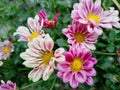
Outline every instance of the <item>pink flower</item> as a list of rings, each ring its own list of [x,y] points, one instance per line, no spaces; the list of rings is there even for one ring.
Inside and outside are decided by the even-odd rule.
[[[12,43],[8,40],[7,40],[3,42],[0,42],[0,60],[5,59],[5,60],[10,56],[11,52],[15,51],[14,50],[14,47]]]
[[[104,11],[102,7],[101,6],[101,0],[96,0],[94,4],[93,1],[94,0],[81,0],[81,2],[79,3],[74,4],[73,8],[74,8],[71,14],[72,19],[76,21],[77,21],[82,24],[86,24],[89,32],[95,32],[100,35],[101,35],[103,31],[102,31],[101,27],[109,29],[112,29],[112,26],[114,26],[118,28],[120,28],[120,25],[119,20],[120,20],[118,16],[119,15],[119,11],[113,9],[115,8],[111,7],[110,10]]]
[[[20,55],[21,58],[25,60],[23,63],[26,67],[31,68],[33,68],[33,70],[29,73],[28,78],[30,78],[34,82],[38,81],[42,76],[43,80],[47,80],[53,72],[55,68],[55,61],[60,62],[64,61],[65,60],[65,56],[63,55],[64,49],[62,48],[58,48],[60,49],[55,50],[55,52],[53,51],[54,43],[51,37],[47,34],[46,33],[45,37],[41,38],[43,37],[39,37],[33,40],[33,41],[28,43],[28,45],[29,49],[28,49],[24,52],[21,54]]]
[[[57,74],[58,77],[63,79],[64,84],[65,83],[69,82],[71,87],[73,88],[77,88],[79,84],[87,82],[86,83],[89,85],[93,85],[93,81],[92,76],[95,76],[96,74],[96,72],[94,68],[93,67],[97,62],[97,60],[96,59],[92,57],[92,53],[87,51],[83,48],[79,48],[75,46],[71,46],[69,51],[64,52],[64,54],[66,58],[67,59],[63,62],[57,64],[58,73]]]
[[[54,20],[49,20],[47,19],[47,15],[45,11],[44,10],[40,10],[38,16],[39,14],[40,19],[39,20],[40,24],[43,18],[44,22],[44,27],[47,28],[51,28],[55,27],[56,24],[58,20],[58,18],[60,14],[58,13],[57,12],[54,18]]]
[[[86,25],[79,24],[78,22],[73,22],[73,24],[68,26],[69,27],[62,30],[64,31],[62,31],[64,35],[66,35],[68,38],[68,43],[74,45],[76,45],[80,47],[83,47],[89,50],[92,49],[90,50],[95,50],[95,48],[94,44],[97,40],[98,36],[96,33],[92,33],[88,32],[87,27],[86,29]]]
[[[19,26],[17,30],[14,34],[15,35],[19,35],[20,36],[19,41],[27,41],[27,42],[31,41],[36,38],[40,36],[44,36],[44,32],[45,31],[41,30],[43,25],[43,19],[41,25],[39,25],[38,19],[39,21],[39,17],[37,14],[34,19],[30,17],[29,17],[27,21],[29,29],[28,28],[23,26]]]
[[[0,90],[17,90],[16,85],[16,83],[14,83],[9,80],[8,80],[6,84],[5,83],[3,80],[1,81]]]

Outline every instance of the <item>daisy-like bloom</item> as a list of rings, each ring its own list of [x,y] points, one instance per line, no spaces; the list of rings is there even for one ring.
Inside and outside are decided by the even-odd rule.
[[[4,65],[3,64],[2,60],[1,62],[0,60],[0,66]]]
[[[3,42],[0,42],[0,60],[5,59],[6,60],[14,50],[14,45],[8,40],[7,40]]]
[[[54,15],[54,20],[49,20],[47,19],[47,15],[45,11],[44,10],[40,10],[38,14],[40,18],[39,20],[40,24],[43,18],[44,22],[44,27],[47,28],[51,28],[55,27],[56,24],[58,20],[58,18],[60,14],[58,13],[56,13],[55,17]]]
[[[16,83],[14,83],[9,80],[8,80],[6,84],[2,79],[1,81],[0,90],[17,90]]]
[[[55,52],[52,50],[54,46],[54,43],[51,37],[50,37],[47,33],[43,39],[43,37],[39,37],[35,39],[31,42],[28,43],[28,47],[29,47],[26,51],[21,54],[20,55],[21,58],[25,60],[23,63],[26,67],[31,68],[33,68],[33,70],[29,73],[28,78],[32,80],[34,82],[38,81],[42,76],[43,80],[47,80],[50,76],[56,67],[55,66],[55,61],[60,62],[64,61],[65,60],[65,56],[63,54],[64,50],[63,48],[59,48],[56,50],[55,51]]]
[[[29,28],[23,26],[19,26],[17,30],[14,34],[15,35],[19,35],[20,36],[19,41],[27,41],[27,42],[31,41],[39,36],[44,36],[44,32],[45,31],[41,30],[43,25],[43,21],[42,19],[41,23],[42,21],[41,26],[38,21],[39,20],[39,16],[37,14],[34,19],[30,17],[28,18],[27,23]]]
[[[95,50],[94,42],[95,43],[97,41],[98,35],[99,34],[93,33],[88,32],[86,25],[79,24],[78,22],[73,22],[72,25],[69,25],[68,28],[66,28],[62,30],[63,34],[67,36],[68,38],[68,43],[74,45],[81,47],[83,47],[89,50],[92,49],[90,50]]]
[[[96,59],[92,57],[92,53],[87,51],[83,48],[77,48],[76,46],[72,46],[69,51],[64,52],[64,53],[66,60],[63,62],[57,64],[58,73],[57,74],[58,77],[63,79],[64,84],[65,83],[69,82],[71,87],[73,88],[77,88],[79,84],[87,82],[86,83],[89,85],[93,85],[93,81],[92,76],[95,76],[96,74],[96,72],[94,68],[93,67],[97,62],[97,60]]]
[[[114,26],[118,28],[120,28],[120,25],[119,20],[120,20],[118,16],[119,15],[119,11],[118,10],[114,10],[113,6],[112,8],[111,6],[110,10],[104,11],[102,7],[101,6],[101,0],[96,0],[94,4],[93,1],[94,0],[81,0],[81,2],[79,3],[74,4],[73,8],[74,8],[71,14],[72,19],[79,22],[79,23],[86,24],[89,32],[95,32],[100,35],[101,35],[103,31],[102,31],[101,27],[109,29],[112,29],[112,26]]]

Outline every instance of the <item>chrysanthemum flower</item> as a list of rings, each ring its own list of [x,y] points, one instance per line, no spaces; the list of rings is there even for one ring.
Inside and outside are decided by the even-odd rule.
[[[39,17],[37,14],[34,19],[30,17],[28,18],[27,23],[29,28],[23,26],[19,26],[17,30],[14,34],[15,35],[19,35],[20,36],[19,41],[27,41],[27,42],[31,41],[39,36],[44,36],[44,32],[45,31],[41,30],[43,25],[43,19],[41,25],[39,24],[38,19],[39,21]]]
[[[8,80],[6,84],[3,80],[1,81],[0,90],[17,90],[16,83],[14,83],[9,80]]]
[[[72,46],[69,51],[70,52],[65,51],[67,52],[64,52],[64,54],[66,58],[67,59],[63,62],[57,64],[58,73],[57,74],[58,77],[63,79],[64,84],[65,83],[69,82],[71,87],[74,88],[78,87],[79,83],[82,84],[80,83],[85,83],[85,82],[89,85],[93,85],[93,81],[92,76],[95,76],[96,74],[96,72],[94,68],[93,67],[97,62],[97,60],[96,59],[92,57],[92,53],[85,50],[86,49],[80,48],[75,47],[77,46]]]
[[[39,20],[40,24],[43,18],[44,22],[44,27],[47,28],[51,28],[55,27],[56,24],[58,20],[58,18],[60,14],[58,13],[57,12],[54,18],[54,20],[49,20],[47,19],[47,15],[45,11],[44,10],[40,10],[38,14],[40,18]]]
[[[0,66],[4,65],[3,64],[2,60],[1,62],[0,60]]]
[[[55,52],[52,50],[54,46],[54,43],[51,37],[47,34],[44,38],[40,37],[39,37],[35,39],[31,42],[28,43],[28,47],[30,48],[25,51],[27,52],[22,52],[24,53],[20,54],[21,58],[25,60],[23,63],[26,67],[33,68],[33,70],[29,73],[28,78],[30,78],[34,82],[38,81],[42,76],[43,80],[47,80],[50,76],[54,70],[55,68],[55,61],[60,62],[64,61],[65,60],[65,56],[63,55],[64,49],[62,48],[58,48],[60,49],[55,50]]]
[[[0,42],[0,60],[5,59],[5,60],[10,56],[11,52],[15,51],[14,50],[14,47],[12,43],[8,40],[7,40],[3,42]]]
[[[83,47],[89,50],[92,49],[90,50],[95,50],[95,48],[94,44],[97,40],[98,36],[96,33],[92,33],[88,32],[86,25],[83,25],[76,22],[73,22],[73,24],[68,26],[69,27],[62,30],[64,31],[62,31],[64,35],[66,35],[68,38],[68,43],[74,45],[81,47]]]
[[[106,28],[108,29],[112,29],[112,26],[114,26],[118,28],[120,28],[120,25],[119,20],[120,20],[118,16],[119,15],[119,11],[113,9],[115,8],[111,7],[110,10],[104,11],[102,7],[101,6],[101,0],[96,0],[94,4],[93,1],[94,0],[81,0],[81,2],[79,3],[74,4],[73,8],[74,8],[71,14],[72,19],[79,22],[79,23],[86,24],[89,32],[95,32],[100,35],[101,35],[103,31],[102,30],[100,27]]]

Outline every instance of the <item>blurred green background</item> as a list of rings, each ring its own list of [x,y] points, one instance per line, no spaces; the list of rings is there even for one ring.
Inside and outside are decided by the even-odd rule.
[[[27,18],[29,17],[33,17],[33,19],[36,14],[38,14],[39,10],[44,9],[47,13],[49,19],[53,19],[54,16],[56,12],[60,12],[60,15],[59,20],[55,28],[53,29],[42,29],[46,31],[45,32],[50,34],[50,35],[53,39],[55,43],[55,48],[59,47],[63,47],[67,50],[68,50],[67,39],[63,34],[62,36],[62,29],[67,27],[67,25],[71,24],[72,20],[70,15],[73,8],[73,4],[77,2],[79,2],[79,0],[0,0],[0,41],[3,41],[11,37],[13,38],[13,43],[15,47],[15,51],[11,54],[11,57],[7,59],[9,60],[4,61],[3,60],[4,64],[0,69],[0,79],[2,79],[6,81],[9,80],[13,80],[11,81],[16,82],[18,87],[22,90],[50,90],[51,87],[51,90],[72,90],[74,89],[70,88],[68,84],[64,84],[61,79],[56,79],[56,73],[57,71],[54,72],[48,81],[43,81],[41,80],[35,83],[29,80],[27,76],[29,72],[31,69],[27,68],[23,65],[22,64],[23,60],[19,57],[20,52],[24,52],[28,45],[24,42],[17,42],[18,38],[17,36],[13,37],[13,34],[16,30],[18,26],[27,26]],[[111,30],[104,30],[104,34],[99,37],[98,42],[94,45],[96,45],[96,50],[91,52],[93,52],[93,56],[97,58],[98,62],[96,66],[95,67],[97,72],[97,76],[94,77],[94,82],[95,82],[94,86],[89,86],[86,84],[82,84],[75,90],[120,90],[120,65],[118,62],[118,58],[117,51],[119,47],[120,49],[120,29],[116,29],[114,28]],[[102,0],[102,7],[106,10],[113,6],[116,9],[118,9],[112,1],[113,0]],[[119,0],[119,4],[120,2],[120,0]]]

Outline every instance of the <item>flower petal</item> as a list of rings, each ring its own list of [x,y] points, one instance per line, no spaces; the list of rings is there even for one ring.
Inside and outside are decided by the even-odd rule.
[[[72,77],[72,73],[73,74],[71,70],[68,70],[64,73],[63,78],[63,82],[65,83],[69,82],[71,77]]]
[[[79,72],[78,71],[75,75],[75,78],[78,82],[83,83],[86,81],[86,73],[83,71]]]
[[[89,77],[88,75],[86,82],[88,85],[93,85],[94,84],[93,81],[92,77]]]
[[[70,62],[74,60],[72,59],[74,59],[72,54],[69,52],[64,52],[64,55],[66,59],[66,61]]]
[[[77,88],[79,84],[75,77],[75,75],[72,75],[70,79],[70,86],[73,88]]]

